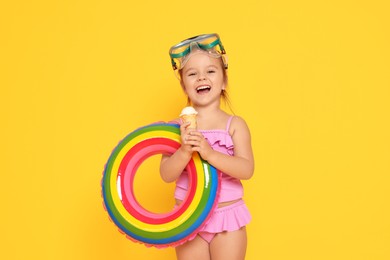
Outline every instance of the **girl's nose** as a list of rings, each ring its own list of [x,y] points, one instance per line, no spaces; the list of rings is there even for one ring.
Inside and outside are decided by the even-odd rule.
[[[198,81],[201,81],[206,79],[206,78],[203,74],[199,74]]]

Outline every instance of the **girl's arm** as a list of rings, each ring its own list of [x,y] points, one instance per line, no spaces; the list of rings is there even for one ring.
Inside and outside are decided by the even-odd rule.
[[[190,131],[189,134],[192,138],[187,138],[186,144],[193,145],[192,150],[199,152],[203,159],[208,161],[213,166],[226,174],[238,179],[249,179],[252,177],[254,170],[254,161],[251,143],[251,138],[249,129],[245,121],[241,118],[236,116],[232,122],[230,132],[231,132],[234,145],[234,156],[230,156],[219,152],[212,149],[202,135],[202,134],[196,131]]]
[[[181,141],[182,145],[175,153],[169,156],[167,155],[163,155],[160,164],[160,173],[161,177],[164,181],[169,183],[175,181],[181,174],[187,165],[191,158],[193,153],[191,145],[186,144],[184,139],[188,134],[189,130],[185,128],[191,123],[183,123],[180,127],[181,135]]]

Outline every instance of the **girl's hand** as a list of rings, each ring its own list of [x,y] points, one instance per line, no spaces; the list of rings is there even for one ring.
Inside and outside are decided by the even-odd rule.
[[[191,147],[191,151],[194,152],[199,152],[199,153],[203,159],[207,161],[209,157],[213,152],[214,151],[201,133],[193,129],[189,129],[187,130],[187,134],[188,135],[184,136],[184,141],[185,145],[189,145]]]
[[[194,130],[195,129],[190,129],[186,128],[192,123],[188,122],[185,122],[180,125],[181,139],[181,144],[182,144],[180,148],[183,152],[188,154],[192,155],[192,151],[193,152],[191,144],[188,144],[187,141],[189,134],[189,132]]]

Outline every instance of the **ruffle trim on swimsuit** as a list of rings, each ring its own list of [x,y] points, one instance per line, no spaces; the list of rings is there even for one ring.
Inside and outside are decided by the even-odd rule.
[[[202,130],[200,131],[208,142],[215,150],[219,150],[218,147],[223,147],[225,148],[221,151],[226,150],[228,150],[226,152],[230,155],[234,155],[234,146],[233,141],[231,137],[226,131],[222,130]]]
[[[248,209],[242,199],[234,204],[216,209],[205,226],[201,230],[201,232],[218,233],[225,231],[234,231],[238,230],[242,227],[247,225],[251,220],[251,216]]]

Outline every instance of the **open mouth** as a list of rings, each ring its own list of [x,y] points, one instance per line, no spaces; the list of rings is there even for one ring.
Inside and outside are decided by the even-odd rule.
[[[197,93],[199,94],[203,94],[208,93],[211,89],[211,87],[207,85],[202,85],[204,86],[200,86],[196,88]]]

